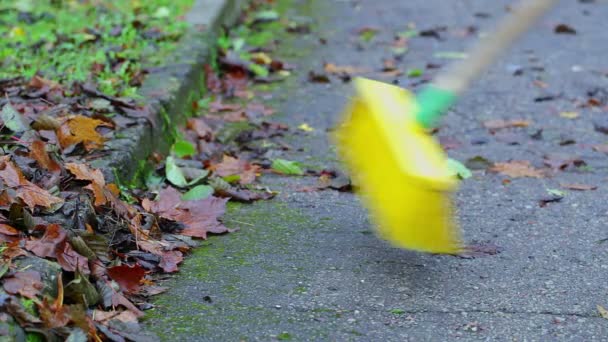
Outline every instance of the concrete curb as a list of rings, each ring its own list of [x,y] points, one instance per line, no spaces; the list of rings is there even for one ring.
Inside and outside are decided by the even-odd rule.
[[[139,161],[144,160],[153,152],[157,151],[163,153],[169,151],[171,133],[174,128],[184,124],[192,108],[192,102],[198,99],[205,92],[204,75],[204,65],[210,62],[215,52],[215,43],[221,29],[236,22],[244,0],[197,0],[185,18],[192,26],[180,41],[176,50],[162,67],[151,70],[139,91],[148,109],[148,115],[136,125],[122,130],[120,138],[116,138],[109,142],[106,147],[110,152],[109,156],[92,162],[91,166],[102,170],[107,181],[115,181],[115,173],[122,180],[131,180],[139,168]]]

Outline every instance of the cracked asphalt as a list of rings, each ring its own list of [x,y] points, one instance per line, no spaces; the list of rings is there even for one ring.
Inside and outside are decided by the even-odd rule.
[[[607,124],[608,70],[605,63],[608,1],[563,1],[470,89],[446,116],[438,134],[452,158],[464,161],[479,155],[493,162],[526,160],[541,168],[546,155],[560,154],[562,159],[582,159],[586,165],[556,171],[551,178],[512,178],[479,170],[463,183],[455,197],[459,219],[467,242],[488,242],[500,246],[502,253],[472,259],[427,255],[392,248],[374,236],[366,214],[353,194],[332,191],[302,192],[297,190],[315,182],[310,178],[265,177],[263,181],[281,193],[275,200],[232,208],[225,221],[239,232],[211,239],[185,263],[180,275],[168,282],[171,290],[156,301],[157,309],[146,325],[166,341],[263,341],[282,340],[305,341],[608,341],[608,320],[599,316],[597,305],[608,307],[608,244],[599,241],[608,238],[607,193],[608,157],[591,146],[608,142],[608,137],[593,126]],[[296,35],[281,44],[289,62],[297,66],[293,80],[273,91],[279,119],[293,127],[307,122],[316,131],[292,136],[287,141],[295,149],[280,156],[318,167],[338,167],[328,133],[352,92],[352,85],[332,76],[329,84],[310,83],[307,79],[308,71],[323,72],[323,62],[366,68],[375,72],[366,75],[392,83],[394,78],[380,75],[383,59],[392,57],[391,45],[397,33],[407,31],[413,22],[418,30],[436,30],[440,37],[412,37],[408,43],[409,50],[397,64],[398,69],[424,69],[423,77],[432,76],[453,60],[438,57],[439,52],[461,52],[503,16],[510,1],[458,0],[362,0],[300,1],[288,15],[293,18],[310,18],[314,24],[311,34]],[[490,134],[482,122],[493,119],[528,119],[531,126]],[[541,207],[538,201],[548,196],[547,189],[560,189],[565,192],[563,200]],[[599,187],[591,191],[569,191],[560,188],[563,183],[582,183]],[[356,32],[367,26],[379,30],[370,42],[362,42]],[[400,85],[416,91],[420,78],[396,77]],[[577,34],[555,34],[554,27],[564,23],[575,30]],[[559,115],[563,112],[577,112],[581,116],[572,120]],[[589,102],[591,91],[595,106],[579,106]]]

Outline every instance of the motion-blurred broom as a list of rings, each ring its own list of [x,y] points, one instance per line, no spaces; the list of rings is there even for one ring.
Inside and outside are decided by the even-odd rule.
[[[494,33],[487,36],[469,53],[467,58],[439,77],[415,98],[408,91],[392,85],[361,78],[355,80],[356,94],[345,112],[344,122],[335,133],[339,152],[357,185],[362,198],[377,226],[379,235],[399,247],[433,253],[457,254],[463,250],[460,232],[454,219],[450,195],[457,187],[457,181],[448,167],[447,158],[440,146],[427,131],[432,128],[441,116],[474,79],[478,76],[519,36],[523,33],[558,0],[522,0],[509,16],[502,21]]]

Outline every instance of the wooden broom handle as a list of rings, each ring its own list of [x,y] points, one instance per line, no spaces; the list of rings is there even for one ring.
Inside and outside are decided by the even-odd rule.
[[[496,30],[482,39],[471,51],[468,57],[461,62],[456,64],[444,74],[437,77],[434,84],[437,88],[449,91],[456,95],[461,94],[475,78],[477,78],[491,63],[495,61],[500,53],[507,48],[539,18],[543,14],[551,8],[558,0],[521,0],[513,10],[513,13],[505,18],[498,26]]]

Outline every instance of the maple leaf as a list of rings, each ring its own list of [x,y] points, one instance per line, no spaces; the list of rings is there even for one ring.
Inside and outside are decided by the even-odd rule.
[[[229,231],[218,219],[225,211],[225,205],[228,199],[222,199],[211,196],[200,200],[182,201],[180,192],[171,187],[162,190],[157,201],[153,202],[147,199],[142,200],[142,207],[146,210],[166,219],[183,224],[186,228],[181,231],[182,235],[202,238],[206,238],[208,232],[219,234]]]
[[[535,169],[530,163],[529,161],[509,161],[511,162],[500,163],[496,163],[489,169],[490,171],[503,174],[513,178],[529,177],[534,178],[541,178],[545,177],[544,171],[539,169]]]
[[[90,190],[93,194],[95,199],[94,206],[100,206],[105,204],[108,202],[108,198],[106,197],[105,184],[105,179],[102,172],[98,169],[90,169],[87,165],[83,164],[71,163],[67,163],[66,168],[79,180],[89,181],[92,183],[83,188]]]
[[[167,251],[162,254],[160,262],[158,266],[165,272],[170,273],[178,271],[178,267],[177,265],[183,261],[183,254],[179,251]]]
[[[214,171],[217,176],[223,177],[235,175],[239,175],[239,183],[243,185],[251,183],[255,180],[256,176],[260,169],[261,168],[257,165],[252,164],[244,160],[235,158],[227,155],[224,155],[222,162],[218,164],[213,165],[210,169]]]
[[[48,208],[56,204],[61,204],[63,200],[50,194],[49,192],[26,180],[22,173],[10,159],[10,156],[0,157],[0,177],[6,186],[15,189],[16,195],[19,198],[32,210],[37,206]]]
[[[111,267],[106,270],[108,274],[120,287],[122,291],[129,293],[133,293],[138,291],[140,287],[140,284],[144,277],[146,272],[144,268],[137,264],[132,267],[125,264],[122,265]]]
[[[30,149],[30,157],[35,160],[41,167],[49,171],[53,172],[57,172],[61,171],[61,167],[55,160],[51,158],[46,150],[46,144],[40,140],[36,140],[31,143]]]
[[[86,150],[88,151],[102,147],[106,139],[96,130],[99,126],[112,127],[112,125],[101,120],[95,119],[80,115],[68,117],[56,132],[61,147],[64,149],[68,147],[79,143],[83,143]]]
[[[4,289],[7,293],[14,294],[18,294],[31,299],[35,298],[40,292],[43,288],[43,285],[41,281],[41,276],[39,272],[30,270],[30,271],[17,272],[11,277],[5,278],[3,281],[3,285]]]
[[[67,235],[65,231],[57,224],[51,224],[46,227],[44,235],[39,239],[26,241],[25,248],[39,257],[46,258],[57,258],[57,251],[58,245],[66,240]]]
[[[213,131],[202,118],[190,118],[192,119],[188,119],[187,126],[187,128],[195,132],[200,139],[208,139],[212,138]]]

